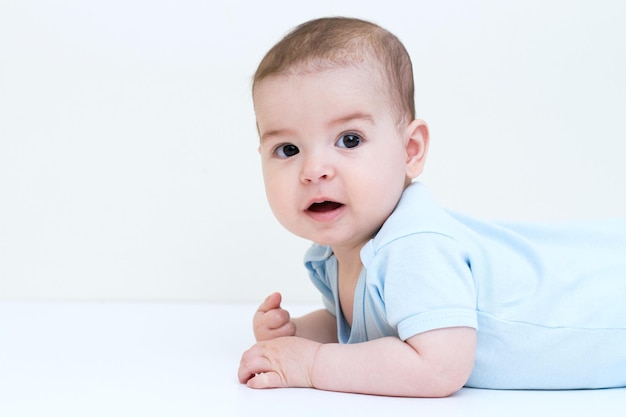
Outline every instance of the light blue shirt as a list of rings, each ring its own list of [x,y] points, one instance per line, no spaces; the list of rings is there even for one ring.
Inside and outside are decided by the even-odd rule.
[[[403,340],[429,330],[460,326],[476,327],[478,338],[475,366],[466,386],[502,389],[556,389],[626,387],[626,218],[562,224],[512,224],[483,222],[439,207],[423,184],[414,183],[407,188],[396,209],[377,234],[361,250],[362,270],[355,291],[352,327],[348,325],[339,307],[336,259],[329,247],[314,244],[305,255],[305,264],[316,287],[321,291],[325,305],[337,319],[339,342],[356,343],[387,336],[396,336]]]

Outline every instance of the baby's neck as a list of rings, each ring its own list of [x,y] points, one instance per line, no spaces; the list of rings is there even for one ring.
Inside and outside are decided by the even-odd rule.
[[[350,326],[352,326],[354,303],[354,295],[358,280],[362,269],[362,265],[360,257],[360,251],[356,251],[356,255],[346,256],[342,258],[337,256],[337,266],[338,270],[337,283],[338,287],[340,307],[344,317]]]

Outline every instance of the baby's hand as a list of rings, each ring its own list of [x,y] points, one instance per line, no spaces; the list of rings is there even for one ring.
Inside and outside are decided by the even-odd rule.
[[[321,344],[307,339],[296,337],[284,337],[262,342],[256,344],[243,354],[238,372],[239,381],[246,384],[252,388],[308,387],[313,387],[312,377],[314,361]]]
[[[290,316],[288,311],[281,308],[280,305],[282,297],[280,293],[277,292],[270,295],[260,306],[254,316],[253,323],[254,334],[257,341],[263,341],[286,336],[294,336],[296,332],[296,325],[290,320]]]

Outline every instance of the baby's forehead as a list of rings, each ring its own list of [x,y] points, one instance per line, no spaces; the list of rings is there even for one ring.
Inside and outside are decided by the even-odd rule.
[[[356,65],[334,65],[314,66],[308,65],[306,66],[294,67],[286,71],[268,76],[257,83],[253,92],[253,103],[256,112],[261,109],[270,110],[279,102],[290,101],[299,94],[309,94],[319,98],[323,97],[335,106],[345,102],[346,93],[350,97],[354,93],[365,100],[387,105],[390,110],[394,110],[393,97],[386,82],[382,81],[379,73],[370,66]],[[295,101],[293,105],[299,107],[300,103]]]
[[[389,85],[389,80],[385,79],[375,66],[364,64],[324,65],[315,65],[293,66],[289,70],[267,76],[263,79],[258,81],[253,92],[253,102],[258,124],[260,116],[263,120],[284,120],[285,115],[280,108],[287,102],[291,103],[290,108],[300,108],[309,100],[300,101],[294,97],[303,97],[296,94],[311,94],[316,97],[322,97],[328,105],[318,109],[323,112],[324,108],[344,114],[366,113],[374,106],[382,106],[392,119],[400,121],[405,119],[404,114],[394,100],[394,94]],[[351,97],[358,97],[360,104],[353,108],[356,104]],[[318,114],[317,110],[309,109]],[[302,91],[299,86],[305,86]],[[356,96],[351,93],[356,91]],[[313,80],[311,85],[309,79]]]

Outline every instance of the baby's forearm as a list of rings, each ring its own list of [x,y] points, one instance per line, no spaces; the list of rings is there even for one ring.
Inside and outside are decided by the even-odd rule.
[[[329,311],[325,309],[321,309],[307,314],[301,317],[292,319],[292,320],[296,326],[296,336],[323,343],[335,343],[338,341],[337,336],[336,318],[331,315]]]
[[[253,388],[313,387],[325,390],[393,396],[428,397],[442,397],[452,394],[463,386],[471,373],[474,361],[476,345],[476,333],[474,329],[465,327],[435,329],[411,337],[405,342],[393,336],[355,344],[322,343],[302,337],[281,337],[256,343],[243,354],[238,373],[239,381]],[[328,320],[320,313],[313,313],[307,320]]]
[[[438,363],[431,363],[417,352],[413,347],[397,338],[388,337],[368,342],[348,345],[330,344],[321,346],[316,356],[312,371],[311,381],[316,388],[327,390],[393,396],[424,397],[442,397],[450,395],[462,387],[467,378],[465,369],[450,372]]]

